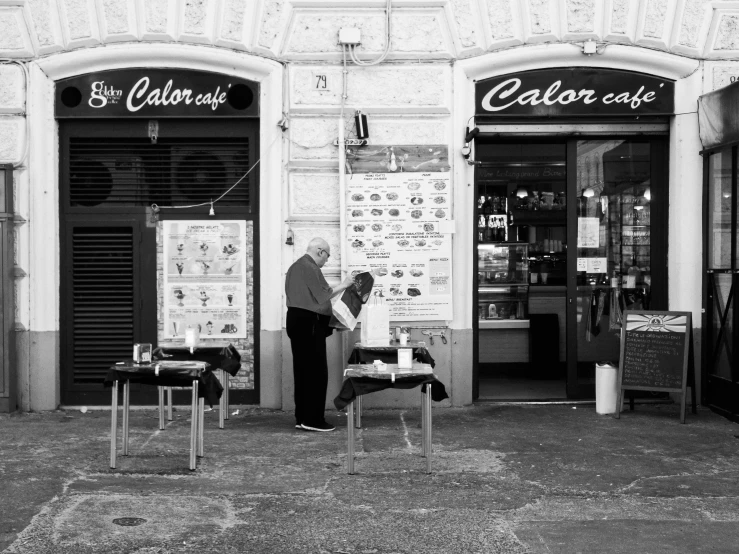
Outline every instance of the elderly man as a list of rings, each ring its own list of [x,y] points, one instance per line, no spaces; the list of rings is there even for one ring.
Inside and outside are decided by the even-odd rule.
[[[330,247],[326,241],[318,237],[311,240],[304,255],[292,264],[287,273],[285,285],[287,312],[286,330],[291,342],[293,362],[296,428],[308,431],[332,431],[336,428],[325,421],[324,412],[327,391],[328,375],[325,338],[332,333],[329,323],[332,311],[330,299],[353,284],[353,280],[349,275],[334,290],[328,285],[321,270],[331,256]]]

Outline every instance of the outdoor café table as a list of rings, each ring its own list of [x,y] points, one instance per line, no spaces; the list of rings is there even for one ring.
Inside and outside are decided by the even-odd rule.
[[[159,429],[164,429],[163,386],[192,387],[192,414],[190,444],[190,471],[196,468],[197,456],[204,456],[203,437],[204,415],[204,402],[207,397],[210,404],[216,403],[222,394],[222,388],[219,381],[209,369],[207,363],[194,361],[165,361],[148,364],[138,364],[128,360],[110,367],[104,381],[104,386],[112,388],[110,468],[115,469],[116,465],[118,405],[118,382],[123,380],[123,430],[122,455],[128,455],[130,383],[136,383],[157,386],[159,391]]]
[[[364,345],[360,342],[356,342],[347,362],[347,364],[372,364],[375,360],[379,360],[385,363],[397,363],[398,359],[398,349],[412,349],[412,356],[414,360],[421,363],[428,364],[433,368],[435,367],[435,361],[426,348],[426,341],[408,341],[407,345],[401,346],[399,342],[392,342],[388,345],[380,346],[372,346]],[[361,427],[362,409],[362,398],[360,395],[356,400],[355,408],[356,428]]]
[[[372,364],[350,364],[344,373],[344,380],[338,396],[334,400],[334,405],[340,410],[347,407],[347,429],[348,439],[347,474],[354,474],[354,448],[355,444],[354,421],[354,401],[363,395],[389,388],[410,389],[421,385],[422,452],[426,460],[426,472],[431,473],[432,441],[432,425],[431,400],[440,401],[448,397],[444,386],[433,373],[430,365],[414,362],[412,369],[398,369],[397,364],[387,364],[386,369],[379,372]]]
[[[161,343],[153,350],[153,359],[157,359],[178,361],[182,360],[207,362],[211,368],[219,371],[224,391],[220,398],[219,411],[219,428],[224,429],[224,420],[229,419],[229,377],[235,377],[241,368],[241,356],[235,347],[229,342],[212,342],[202,343],[194,347],[186,346],[183,342],[178,343]],[[172,421],[172,387],[166,387],[167,397],[167,420]]]

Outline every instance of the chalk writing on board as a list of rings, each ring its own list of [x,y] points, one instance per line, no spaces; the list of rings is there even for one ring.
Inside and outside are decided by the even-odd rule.
[[[627,330],[625,340],[622,387],[632,386],[678,388],[682,387],[683,358],[685,336],[684,332],[656,331],[631,331]]]

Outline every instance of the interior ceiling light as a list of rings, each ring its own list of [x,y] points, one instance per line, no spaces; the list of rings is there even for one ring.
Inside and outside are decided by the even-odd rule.
[[[644,191],[643,196],[647,201],[651,201],[651,192],[649,187],[647,187]]]
[[[518,187],[516,191],[516,196],[520,198],[523,198],[528,196],[528,192],[526,188],[522,187]]]
[[[595,193],[593,189],[591,188],[585,188],[582,193],[583,197],[589,198],[594,196]]]

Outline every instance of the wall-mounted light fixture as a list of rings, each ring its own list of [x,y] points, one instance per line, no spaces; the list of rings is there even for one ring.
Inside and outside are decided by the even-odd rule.
[[[465,143],[461,151],[463,156],[467,161],[469,165],[474,165],[475,161],[469,159],[471,152],[471,146],[470,144],[480,132],[479,128],[476,127],[470,130],[467,126],[465,134]]]
[[[279,120],[277,124],[281,129],[284,133],[289,127],[289,120],[286,114],[284,113],[283,112],[283,117]]]
[[[588,187],[582,191],[582,196],[588,198],[593,197],[595,194],[593,188]]]
[[[285,244],[288,245],[293,245],[294,243],[294,236],[293,232],[289,227],[286,234],[286,240]]]
[[[590,56],[594,54],[601,54],[604,52],[607,45],[604,43],[598,44],[594,39],[590,39],[581,43],[582,51],[584,55]]]
[[[586,55],[591,55],[596,53],[597,51],[597,45],[595,41],[591,39],[584,42],[582,52]]]

